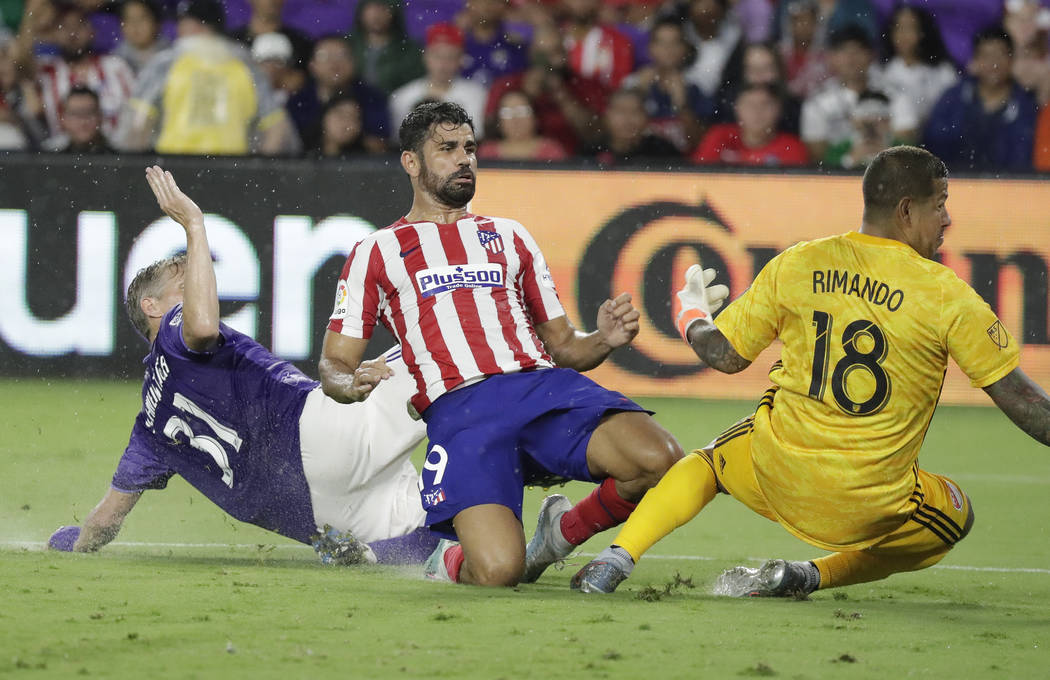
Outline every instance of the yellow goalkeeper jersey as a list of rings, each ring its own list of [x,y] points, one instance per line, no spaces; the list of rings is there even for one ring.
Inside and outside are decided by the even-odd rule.
[[[740,355],[751,361],[777,337],[783,342],[782,358],[769,373],[779,388],[772,409],[760,409],[755,418],[751,452],[757,481],[780,522],[799,537],[829,549],[860,549],[901,526],[921,501],[922,490],[916,484],[917,456],[940,395],[949,355],[977,387],[985,387],[1005,376],[1019,364],[1019,347],[990,308],[973,289],[948,268],[923,257],[901,242],[853,232],[795,245],[777,256],[759,273],[751,287],[720,314],[714,322]]]

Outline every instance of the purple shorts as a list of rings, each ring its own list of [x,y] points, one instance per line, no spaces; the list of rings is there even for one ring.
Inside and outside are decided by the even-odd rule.
[[[455,538],[451,520],[462,510],[481,504],[498,504],[511,508],[520,521],[524,486],[552,476],[581,481],[595,481],[589,473],[586,456],[589,439],[607,412],[647,411],[618,392],[608,390],[572,369],[554,368],[492,376],[477,384],[441,395],[423,414],[430,446],[423,466],[421,496],[429,528],[439,535]]]

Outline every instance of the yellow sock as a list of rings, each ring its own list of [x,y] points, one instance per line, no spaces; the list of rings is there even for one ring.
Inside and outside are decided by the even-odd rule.
[[[717,486],[714,474],[707,462],[698,454],[693,453],[685,456],[672,467],[655,487],[647,491],[612,543],[625,549],[636,562],[651,546],[678,527],[692,519],[716,494]]]
[[[949,552],[947,548],[927,553],[895,556],[878,555],[863,551],[837,553],[813,560],[820,573],[820,589],[843,586],[879,580],[896,573],[911,571],[927,568],[940,561]]]

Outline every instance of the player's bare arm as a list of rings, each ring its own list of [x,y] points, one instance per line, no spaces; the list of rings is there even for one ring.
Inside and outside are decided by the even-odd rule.
[[[638,333],[640,312],[634,308],[629,293],[623,293],[612,300],[607,300],[600,306],[597,316],[597,330],[588,334],[578,331],[564,315],[536,326],[537,332],[547,351],[558,365],[583,372],[600,365],[613,350],[630,343]]]
[[[1013,423],[1033,438],[1045,445],[1050,446],[1050,398],[1044,390],[1027,376],[1020,368],[1016,368],[1000,380],[985,388],[986,392]]]
[[[690,326],[687,339],[696,354],[704,363],[721,372],[730,374],[742,371],[752,362],[740,356],[714,323],[708,320],[699,320]]]
[[[375,361],[361,362],[368,343],[366,339],[354,338],[327,330],[324,339],[321,358],[318,367],[323,390],[326,395],[341,403],[364,401],[378,383],[393,374],[382,358]]]
[[[65,551],[94,552],[110,542],[116,537],[126,517],[141,496],[141,492],[124,492],[110,488],[104,497],[88,515],[82,526],[64,526],[55,531],[50,538],[48,544],[51,549]]]
[[[163,170],[156,165],[146,169],[146,178],[162,210],[185,229],[187,241],[187,255],[184,277],[182,334],[187,346],[194,351],[205,351],[214,349],[219,339],[219,305],[215,275],[201,209],[179,189],[171,173]]]

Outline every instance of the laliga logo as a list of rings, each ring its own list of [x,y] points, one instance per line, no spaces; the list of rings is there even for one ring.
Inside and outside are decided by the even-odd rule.
[[[679,338],[671,313],[670,299],[681,283],[671,280],[676,261],[691,255],[700,258],[706,267],[714,267],[722,280],[731,273],[730,266],[738,257],[727,256],[709,242],[714,238],[703,239],[704,233],[729,236],[734,231],[714,208],[705,202],[695,205],[672,202],[654,202],[628,208],[608,221],[588,245],[578,269],[579,310],[594,310],[623,289],[616,280],[633,266],[626,262],[628,253],[643,260],[634,288],[642,294],[635,296],[634,303],[658,334],[671,341]],[[653,350],[654,343],[637,342],[611,355],[610,360],[619,367],[635,374],[651,377],[667,378],[696,374],[706,369],[694,360],[678,362],[659,357]],[[669,235],[648,238],[647,232],[654,231],[658,222],[677,218],[697,224],[697,229],[678,230]],[[777,254],[777,248],[747,247],[745,251],[750,255],[754,274]],[[593,331],[593,322],[587,313],[582,313],[588,328]]]

